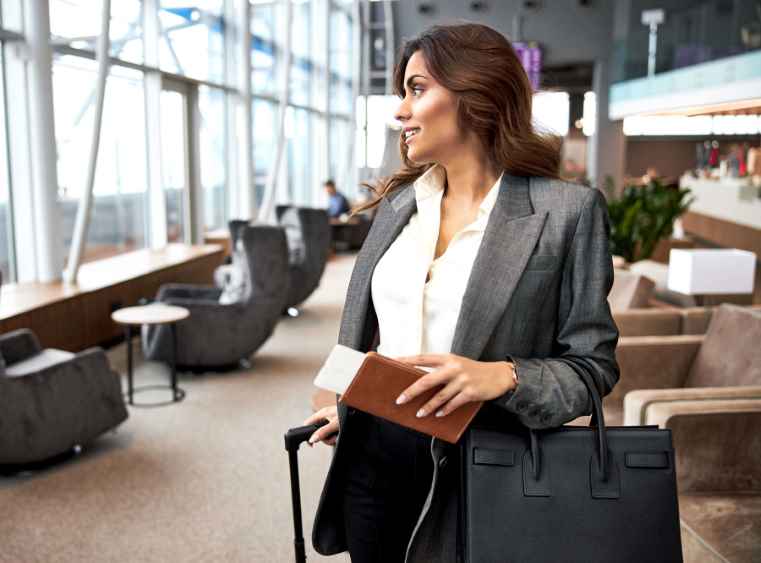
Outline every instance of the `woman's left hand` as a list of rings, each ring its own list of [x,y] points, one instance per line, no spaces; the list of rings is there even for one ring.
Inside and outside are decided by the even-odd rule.
[[[512,363],[506,361],[490,362],[482,362],[452,354],[426,354],[414,356],[398,357],[396,360],[416,366],[437,368],[421,377],[413,384],[403,391],[397,400],[397,404],[406,403],[430,388],[443,385],[442,389],[437,393],[418,411],[417,416],[422,417],[434,412],[439,416],[445,416],[464,404],[470,402],[490,400],[496,398],[515,387]]]

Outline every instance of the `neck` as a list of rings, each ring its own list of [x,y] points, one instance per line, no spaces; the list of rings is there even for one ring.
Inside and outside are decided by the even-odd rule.
[[[440,163],[446,171],[446,184],[445,197],[451,201],[460,203],[464,205],[479,205],[498,178],[501,172],[490,162],[485,153],[473,151],[464,151],[459,155],[444,163]]]

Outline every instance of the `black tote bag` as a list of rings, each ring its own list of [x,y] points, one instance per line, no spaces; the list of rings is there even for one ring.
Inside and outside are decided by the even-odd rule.
[[[504,430],[470,427],[462,444],[462,470],[459,551],[464,563],[605,563],[682,562],[682,556],[673,446],[670,431],[653,426],[605,428],[600,394],[587,373],[572,365],[587,386],[595,406],[591,427],[565,427],[536,431],[521,427]]]

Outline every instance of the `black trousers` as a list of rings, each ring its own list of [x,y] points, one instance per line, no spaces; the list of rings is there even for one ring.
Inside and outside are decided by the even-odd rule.
[[[430,437],[362,412],[355,412],[353,423],[356,427],[352,429],[350,455],[344,458],[344,488],[342,502],[346,537],[352,563],[395,563],[404,561],[406,549],[421,510],[427,497],[431,481],[433,464],[430,453]]]

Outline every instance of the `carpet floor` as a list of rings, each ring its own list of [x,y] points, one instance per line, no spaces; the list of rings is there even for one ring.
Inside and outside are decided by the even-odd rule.
[[[156,408],[129,408],[130,418],[113,433],[106,434],[72,459],[40,471],[0,479],[0,563],[55,562],[282,562],[294,561],[289,472],[282,436],[289,427],[298,426],[311,413],[312,380],[337,338],[341,309],[354,257],[340,256],[329,262],[321,286],[303,306],[299,318],[283,318],[266,344],[253,356],[250,368],[224,373],[180,374],[180,385],[188,392],[184,402]],[[308,560],[348,561],[346,554],[326,559],[312,552],[309,538],[316,506],[331,455],[330,447],[300,448],[302,500]],[[141,360],[137,339],[135,385],[168,381],[166,366]],[[126,351],[123,343],[107,352],[114,368],[124,373]],[[164,400],[169,391],[149,391],[138,396],[141,401]]]

